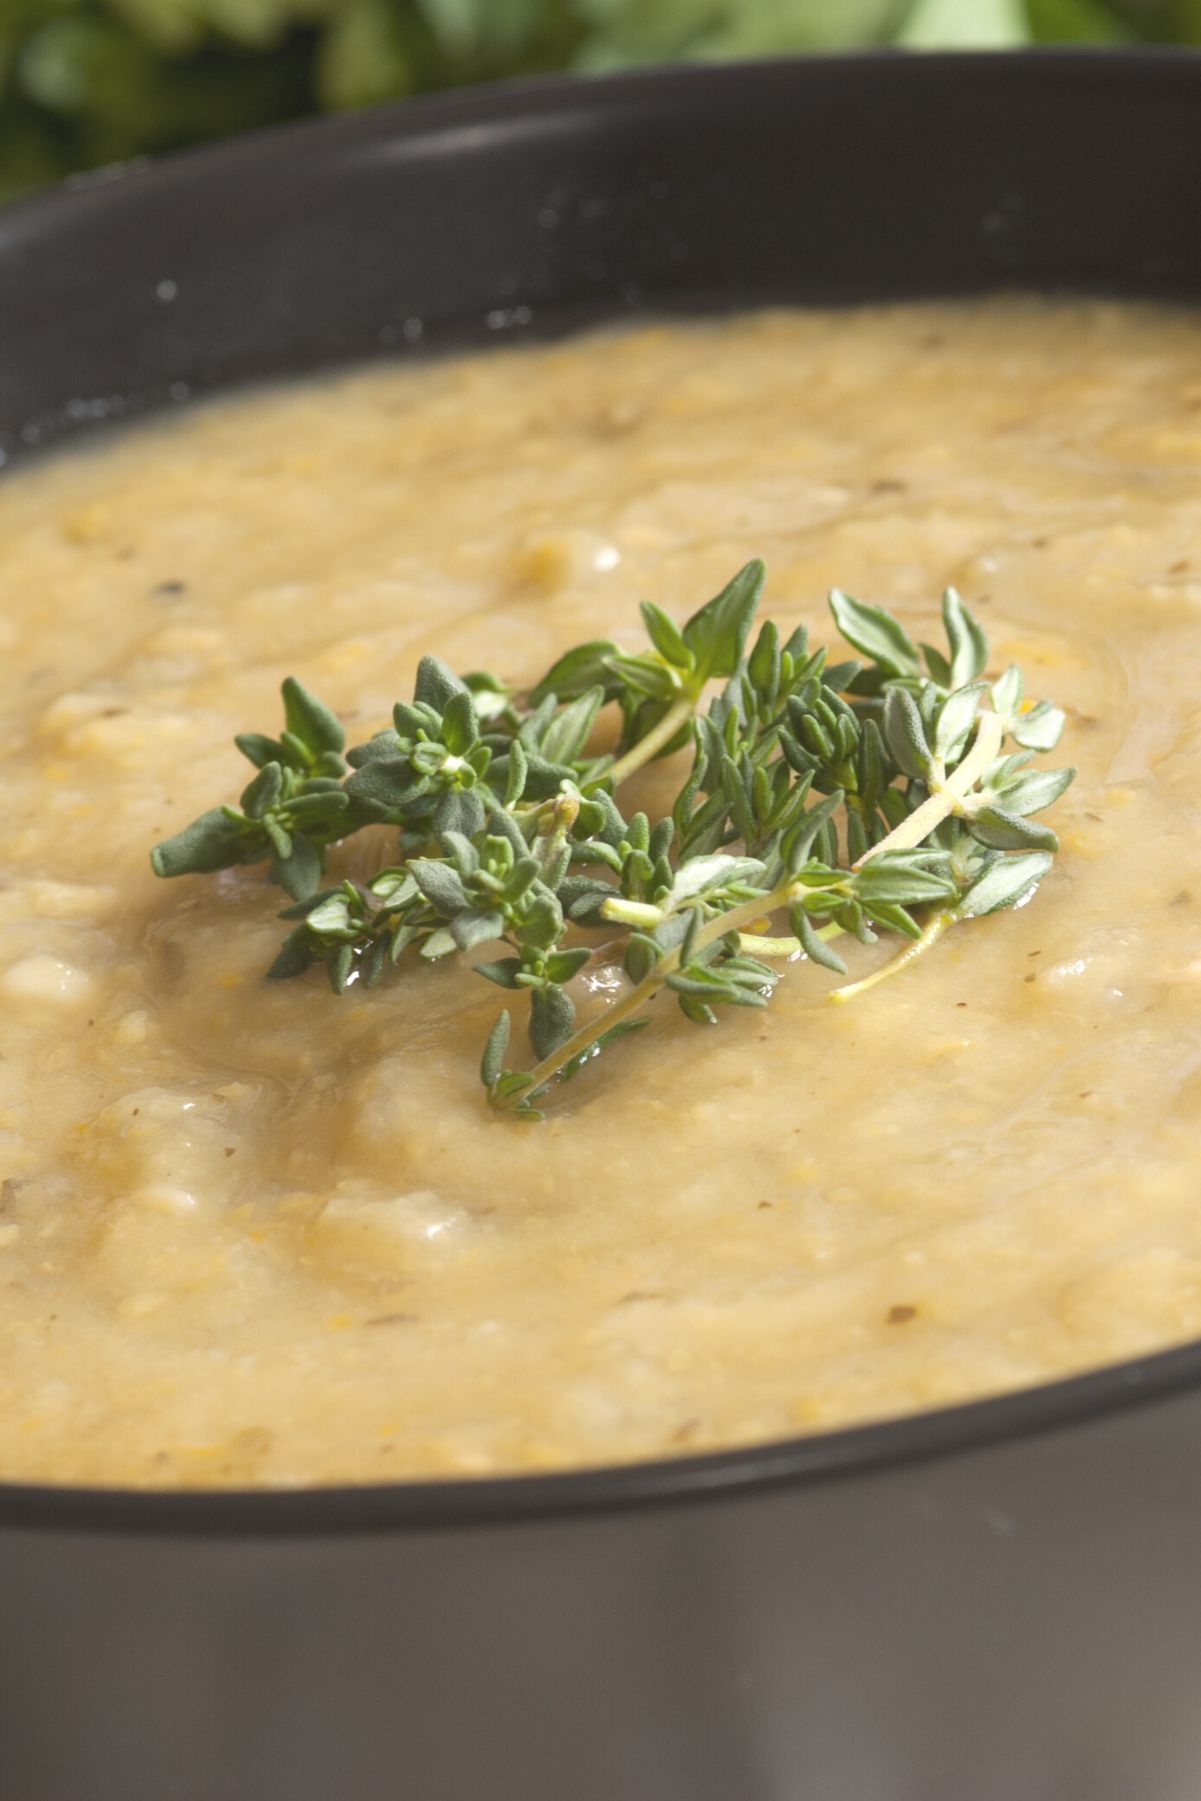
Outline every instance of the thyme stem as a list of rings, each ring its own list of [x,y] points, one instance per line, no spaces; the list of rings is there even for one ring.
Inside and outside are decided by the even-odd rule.
[[[687,692],[674,702],[662,719],[622,757],[606,771],[607,778],[617,787],[657,755],[660,751],[695,714],[699,695]]]
[[[774,937],[739,933],[740,950],[751,956],[767,958],[787,957],[802,954],[801,947],[795,936]],[[816,930],[815,935],[825,942],[842,934],[845,928],[832,921]]]
[[[939,780],[926,800],[890,833],[871,848],[851,866],[856,870],[886,851],[915,848],[926,840],[942,821],[960,810],[964,799],[999,753],[1004,735],[1004,723],[994,711],[984,711],[979,714],[976,739],[972,749],[950,776]]]
[[[920,938],[909,941],[900,952],[866,977],[832,990],[827,997],[830,1001],[840,1004],[846,1003],[905,969],[929,950],[954,921],[954,916],[946,910],[934,914],[924,926]]]
[[[662,988],[668,977],[681,966],[681,946],[664,955],[629,992],[602,1016],[585,1022],[556,1050],[530,1069],[531,1094],[545,1086],[569,1063],[588,1049],[595,1039],[638,1011]],[[791,878],[772,893],[754,897],[702,924],[692,942],[692,956],[714,941],[789,903],[795,885]]]

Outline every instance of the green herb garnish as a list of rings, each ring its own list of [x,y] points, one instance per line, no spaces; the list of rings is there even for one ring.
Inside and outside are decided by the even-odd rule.
[[[892,614],[835,590],[829,601],[839,633],[865,659],[831,662],[800,627],[785,640],[769,620],[746,649],[766,572],[756,560],[681,627],[648,601],[641,606],[649,647],[634,656],[603,639],[570,650],[529,692],[516,693],[491,674],[456,675],[434,656],[420,662],[413,701],[396,704],[392,727],[346,753],[338,719],[291,678],[284,683],[285,727],[278,739],[248,733],[235,740],[258,772],[235,807],[214,808],[151,853],[156,874],[168,876],[264,861],[294,902],[282,916],[296,922],[268,974],[291,977],[321,961],[335,990],[376,982],[409,952],[431,962],[499,944],[507,954],[475,964],[476,973],[527,1001],[533,1068],[508,1068],[511,1014],[502,1011],[484,1048],[480,1074],[493,1107],[534,1119],[550,1089],[646,1020],[651,1003],[669,989],[689,1021],[712,1024],[721,1006],[766,1006],[780,975],[773,962],[798,955],[845,974],[832,941],[845,934],[871,944],[882,930],[905,941],[894,958],[830,995],[843,1002],[910,964],[951,925],[1023,902],[1049,870],[1058,840],[1035,816],[1063,794],[1075,771],[1032,766],[1060,738],[1065,716],[1048,701],[1028,702],[1016,666],[989,684],[985,633],[952,589],[943,596],[946,651],[915,644]],[[327,847],[367,825],[398,829],[398,858],[367,883],[320,888]],[[691,766],[668,814],[624,816],[614,795],[650,759],[689,746]],[[631,986],[606,1012],[578,1023],[570,983],[592,962],[620,957]],[[597,718],[614,708],[618,737],[612,753],[590,749]],[[777,915],[781,934],[763,937],[753,928]],[[705,689],[716,679],[725,685],[705,707]]]

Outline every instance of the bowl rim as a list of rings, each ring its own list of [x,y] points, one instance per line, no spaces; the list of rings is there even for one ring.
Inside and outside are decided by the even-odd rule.
[[[0,1480],[0,1528],[202,1538],[310,1537],[493,1527],[751,1496],[778,1489],[855,1479],[1057,1433],[1084,1431],[1110,1417],[1201,1388],[1200,1338],[1162,1350],[954,1405],[799,1436],[615,1465],[590,1465],[543,1473],[262,1488],[155,1488]],[[661,65],[599,76],[557,75],[530,77],[386,103],[356,113],[286,122],[157,157],[144,157],[71,176],[53,188],[0,206],[0,251],[62,218],[63,213],[146,181],[159,186],[229,172],[306,151],[354,153],[385,141],[415,143],[477,125],[522,124],[579,111],[583,94],[593,116],[613,116],[630,100],[785,82],[812,69],[888,70],[890,80],[915,81],[970,70],[1002,82],[1085,77],[1120,84],[1133,76],[1190,85],[1201,99],[1201,56],[1169,45],[1040,47],[1017,50],[917,52],[882,49],[766,58],[719,65]]]
[[[276,122],[194,145],[140,155],[72,173],[46,187],[0,203],[0,252],[36,230],[55,213],[150,181],[160,185],[238,170],[248,161],[293,161],[307,150],[354,152],[385,140],[404,143],[481,125],[526,124],[584,110],[603,117],[617,114],[627,102],[670,97],[682,86],[699,93],[794,80],[806,72],[859,70],[863,76],[912,82],[962,73],[1020,82],[1042,77],[1123,83],[1135,74],[1154,82],[1197,88],[1201,80],[1201,46],[1139,43],[1119,46],[1038,44],[1012,49],[911,50],[883,45],[831,52],[789,53],[712,63],[662,62],[596,74],[559,72],[519,76],[372,104],[355,110]],[[584,94],[597,104],[582,109]]]
[[[1045,1383],[949,1406],[806,1435],[675,1457],[537,1473],[284,1488],[142,1488],[0,1482],[0,1528],[177,1538],[305,1538],[508,1526],[743,1498],[841,1480],[851,1481],[1061,1433],[1086,1431],[1109,1418],[1201,1388],[1201,1339]]]

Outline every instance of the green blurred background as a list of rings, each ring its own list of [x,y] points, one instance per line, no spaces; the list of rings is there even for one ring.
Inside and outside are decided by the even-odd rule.
[[[0,199],[12,196],[77,170],[322,110],[360,107],[394,97],[459,84],[565,68],[587,71],[681,59],[710,59],[888,44],[919,46],[1010,46],[1041,42],[1163,42],[1201,47],[1201,0],[0,0]]]

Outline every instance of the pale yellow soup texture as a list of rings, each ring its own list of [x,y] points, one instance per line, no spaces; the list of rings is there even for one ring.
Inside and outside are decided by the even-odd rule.
[[[0,485],[0,752],[4,756],[0,912],[0,1477],[170,1485],[294,1484],[562,1467],[742,1443],[941,1405],[1146,1351],[1201,1332],[1201,326],[1194,314],[1100,304],[1010,301],[663,325],[419,366],[385,367],[214,405],[9,475]],[[231,734],[276,727],[280,678],[293,671],[341,709],[356,739],[383,725],[424,651],[528,681],[569,643],[605,631],[634,646],[640,595],[683,617],[754,553],[769,562],[768,610],[824,633],[831,584],[897,606],[917,637],[935,635],[940,589],[954,582],[988,625],[996,670],[1015,659],[1070,711],[1063,754],[1081,773],[1055,814],[1064,847],[1053,873],[1023,910],[956,928],[914,969],[842,1009],[825,1000],[834,977],[792,962],[771,1007],[697,1028],[664,999],[650,1027],[563,1091],[541,1127],[488,1117],[475,1071],[499,992],[461,967],[406,967],[374,992],[332,996],[320,971],[288,984],[261,979],[283,928],[261,870],[156,882],[148,848],[246,780]],[[385,847],[355,842],[333,863],[360,875]],[[680,767],[642,782],[646,801],[669,794]],[[884,953],[851,946],[857,973]]]

